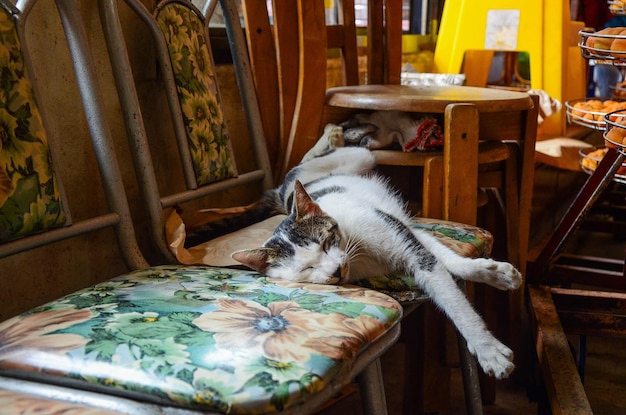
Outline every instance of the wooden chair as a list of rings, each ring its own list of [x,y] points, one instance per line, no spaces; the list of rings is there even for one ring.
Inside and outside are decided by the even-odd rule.
[[[506,251],[501,254],[524,270],[526,260],[533,168],[534,143],[536,132],[536,105],[528,95],[514,92],[455,87],[433,88],[399,86],[399,63],[396,77],[377,79],[382,85],[357,85],[358,58],[347,45],[355,43],[354,29],[350,24],[354,19],[354,4],[343,0],[339,6],[339,25],[326,25],[323,5],[319,2],[273,2],[273,26],[268,23],[267,10],[256,2],[244,1],[244,14],[248,31],[248,43],[255,74],[260,102],[276,106],[277,110],[269,110],[272,120],[264,119],[264,125],[280,125],[282,172],[297,163],[319,136],[320,128],[328,122],[340,123],[355,113],[379,110],[397,110],[438,114],[443,118],[445,141],[443,153],[404,153],[396,151],[375,151],[379,165],[403,166],[423,170],[421,216],[446,219],[473,224],[477,221],[478,187],[500,189],[503,195],[505,224]],[[346,86],[327,90],[326,67],[327,49],[339,47],[345,73]],[[381,25],[371,24],[368,40],[387,39],[388,62],[401,62],[401,51],[391,39],[398,39],[400,25],[386,25],[384,35],[375,31]],[[393,23],[399,14],[398,1],[370,2],[370,6],[385,3],[386,20]],[[385,61],[368,56],[368,82],[370,68],[382,67]],[[521,315],[521,295],[515,296],[512,314]],[[272,52],[278,56],[276,60],[268,59]],[[512,120],[505,127],[502,119]],[[275,82],[272,73],[280,74]],[[416,186],[417,177],[409,184]]]
[[[77,410],[101,414],[134,413],[313,413],[355,376],[363,380],[364,413],[386,414],[378,358],[399,336],[400,305],[390,297],[366,288],[334,287],[329,290],[269,280],[251,272],[233,268],[177,265],[149,266],[135,243],[135,232],[112,139],[85,30],[77,3],[67,0],[56,2],[65,32],[92,138],[64,135],[63,143],[53,142],[40,118],[42,110],[32,88],[28,49],[24,43],[24,26],[35,1],[22,1],[19,8],[4,0],[0,2],[3,62],[4,102],[19,127],[8,132],[16,147],[0,151],[3,169],[16,180],[9,186],[3,181],[2,217],[13,224],[11,235],[4,231],[0,249],[0,258],[27,251],[35,256],[37,247],[84,235],[104,228],[114,230],[131,272],[85,288],[0,323],[0,398],[4,409],[36,408],[44,413]],[[80,191],[96,196],[101,179],[109,210],[84,220],[71,222],[70,208],[76,192],[63,198],[62,179],[85,179],[78,170],[69,170],[65,176],[53,175],[54,167],[66,162],[59,146],[77,145],[89,139],[97,158],[99,175]],[[161,2],[154,16],[140,2],[127,2],[163,38],[158,22],[181,19],[204,34],[203,19],[194,7],[186,1]],[[104,0],[99,3],[107,36],[120,36],[117,2]],[[55,253],[69,261],[86,254],[80,248]],[[222,3],[232,22],[238,22],[234,6],[229,2]],[[262,323],[283,321],[281,328],[257,330]],[[120,37],[114,54],[128,60]],[[43,193],[33,195],[32,180],[41,182]],[[29,219],[30,210],[36,203],[37,218]],[[353,321],[356,327],[341,329],[343,322]],[[37,73],[36,79],[45,83],[46,73]],[[202,38],[193,43],[202,51]],[[49,272],[42,260],[42,276]],[[129,118],[142,118],[139,110]],[[327,312],[331,301],[336,312]],[[16,209],[26,206],[26,213]]]
[[[379,165],[396,165],[424,169],[421,216],[454,220],[464,223],[476,223],[477,187],[498,188],[505,194],[506,223],[508,243],[507,258],[523,269],[525,265],[525,250],[524,235],[517,236],[518,205],[526,210],[529,196],[517,201],[531,186],[529,163],[534,150],[530,151],[534,138],[533,120],[517,122],[499,137],[490,129],[499,127],[496,121],[482,121],[481,135],[477,129],[464,128],[455,135],[447,126],[469,124],[473,109],[456,109],[466,115],[457,122],[444,116],[447,104],[469,103],[478,106],[478,113],[501,112],[507,105],[515,118],[518,110],[525,120],[533,105],[531,98],[521,93],[502,91],[485,92],[478,89],[425,89],[399,85],[401,51],[394,40],[401,35],[401,25],[392,24],[400,17],[401,3],[395,0],[369,3],[372,22],[368,29],[369,48],[377,50],[368,56],[368,86],[359,85],[353,1],[345,0],[338,3],[339,23],[327,26],[322,2],[299,3],[276,0],[273,4],[273,26],[269,22],[267,7],[257,2],[243,1],[243,10],[248,32],[248,43],[259,99],[263,104],[263,125],[269,137],[278,135],[279,154],[274,157],[281,166],[279,177],[298,162],[318,138],[322,127],[328,122],[342,122],[354,113],[378,110],[396,110],[440,114],[444,119],[445,153],[403,153],[395,151],[375,151]],[[339,49],[346,86],[326,91],[327,51]],[[467,165],[482,165],[475,180],[467,175]],[[370,75],[370,71],[376,73],[376,68],[382,68],[387,77]],[[384,3],[386,26],[381,23],[380,14]],[[380,38],[388,47],[376,47]],[[522,222],[522,229],[528,228],[528,222]],[[507,146],[505,140],[517,144]]]
[[[539,402],[540,409],[548,409],[555,413],[570,413],[593,414],[583,383],[584,378],[587,336],[625,337],[626,263],[626,250],[623,260],[563,254],[562,250],[573,235],[584,225],[587,218],[609,188],[614,175],[626,159],[626,153],[623,147],[618,149],[610,148],[593,173],[582,186],[576,197],[536,258],[529,262],[528,284],[528,308],[532,325],[532,330],[539,374],[547,396]],[[575,360],[567,335],[579,337],[577,358]],[[611,228],[600,228],[595,231],[612,231],[624,229],[624,222],[615,221]],[[624,197],[623,191],[618,199],[623,211]]]

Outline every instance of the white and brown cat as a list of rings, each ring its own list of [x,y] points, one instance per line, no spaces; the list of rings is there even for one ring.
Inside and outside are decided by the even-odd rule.
[[[375,164],[372,154],[366,148],[344,147],[343,128],[329,124],[320,140],[304,158],[302,163],[289,172],[283,184],[266,198],[266,202],[283,208],[289,215],[262,246],[257,249],[234,252],[233,259],[268,276],[294,281],[328,284],[347,283],[377,275],[401,272],[414,277],[416,282],[447,315],[466,340],[470,351],[474,354],[485,372],[498,378],[507,377],[514,368],[512,351],[494,337],[457,285],[455,278],[487,284],[503,290],[517,289],[522,282],[522,277],[512,264],[485,258],[474,259],[460,256],[427,233],[411,227],[409,215],[402,200],[386,181],[372,172]]]

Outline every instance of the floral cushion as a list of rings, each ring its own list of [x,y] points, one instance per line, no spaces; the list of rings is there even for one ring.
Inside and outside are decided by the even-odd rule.
[[[183,118],[188,137],[188,142],[197,182],[201,185],[236,176],[230,140],[221,106],[221,101],[210,48],[202,19],[187,6],[173,2],[168,2],[159,7],[156,12],[156,18],[165,36],[178,93]]]
[[[403,310],[395,300],[381,293],[357,287],[304,284],[269,279],[252,272],[225,268],[162,266],[130,273],[72,294],[4,322],[0,323],[0,375],[9,371],[20,377],[58,384],[69,383],[79,389],[93,389],[168,405],[241,414],[268,413],[289,408],[321,390],[328,382],[350,370],[354,359],[371,341],[380,337],[398,322]]]
[[[4,8],[0,8],[0,197],[0,243],[39,231],[62,225],[66,222],[58,185],[54,173],[46,134],[30,80],[26,71],[20,43],[13,19]]]

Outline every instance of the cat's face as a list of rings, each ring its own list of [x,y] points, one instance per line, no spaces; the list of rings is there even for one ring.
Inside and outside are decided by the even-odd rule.
[[[260,248],[235,252],[232,258],[270,277],[300,282],[306,282],[326,284],[333,284],[347,281],[348,271],[348,263],[345,251],[345,240],[335,220],[325,214],[306,192],[300,183],[296,182],[294,194],[295,211],[279,225],[271,238]]]

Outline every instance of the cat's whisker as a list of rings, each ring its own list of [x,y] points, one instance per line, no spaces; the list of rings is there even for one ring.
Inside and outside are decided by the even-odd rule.
[[[348,261],[352,261],[363,254],[362,250],[360,249],[361,245],[361,240],[354,238],[350,235],[348,235],[346,243],[345,253],[348,259]]]

